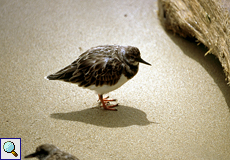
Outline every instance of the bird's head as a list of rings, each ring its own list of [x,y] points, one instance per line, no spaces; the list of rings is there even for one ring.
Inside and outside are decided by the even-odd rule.
[[[41,145],[36,148],[36,152],[33,153],[26,156],[24,157],[27,158],[31,158],[35,157],[39,159],[40,160],[44,160],[50,155],[51,155],[57,151],[58,149],[57,147],[51,144],[44,144],[42,145]]]
[[[141,57],[139,49],[137,47],[129,46],[128,47],[125,52],[123,52],[124,59],[127,63],[131,65],[136,66],[140,63],[138,62],[143,63],[148,65],[152,65],[151,64],[143,60]]]

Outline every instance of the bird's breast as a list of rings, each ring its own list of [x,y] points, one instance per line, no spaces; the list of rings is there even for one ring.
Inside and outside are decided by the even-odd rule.
[[[128,79],[123,73],[120,78],[116,84],[109,86],[111,85],[105,85],[105,84],[101,86],[89,85],[91,86],[85,87],[91,90],[93,90],[98,94],[104,94],[112,91],[115,90],[120,87],[129,80]]]

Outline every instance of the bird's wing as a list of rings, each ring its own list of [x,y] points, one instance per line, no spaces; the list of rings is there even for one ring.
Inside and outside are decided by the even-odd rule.
[[[117,83],[123,71],[124,66],[123,65],[121,61],[115,55],[108,52],[108,54],[105,54],[105,52],[97,52],[96,54],[95,50],[90,52],[89,53],[79,57],[78,61],[74,61],[76,62],[71,64],[73,65],[77,65],[77,69],[69,80],[69,82],[76,83],[80,86],[85,87],[92,85],[100,86],[104,84],[109,85],[113,85]],[[112,52],[114,51],[109,51]]]
[[[88,51],[85,52],[79,56],[80,57],[71,64],[62,69],[57,72],[46,77],[47,79],[52,80],[63,80],[67,82],[69,82],[70,78],[72,77],[74,72],[78,69],[78,61],[85,57],[86,57],[86,56],[88,52]]]
[[[79,160],[79,159],[72,155],[68,153],[62,151],[58,151],[60,152],[57,152],[52,155],[48,158],[46,159],[49,160]]]

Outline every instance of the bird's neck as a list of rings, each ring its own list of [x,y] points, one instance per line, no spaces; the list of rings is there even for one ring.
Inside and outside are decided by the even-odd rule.
[[[127,64],[126,66],[125,64],[124,71],[123,72],[125,76],[129,79],[133,78],[136,74],[138,71],[138,67],[139,65],[134,66],[134,65]]]

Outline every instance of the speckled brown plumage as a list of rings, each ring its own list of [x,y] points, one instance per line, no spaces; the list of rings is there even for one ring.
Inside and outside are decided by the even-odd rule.
[[[85,52],[79,56],[79,58],[72,63],[66,67],[57,72],[46,77],[47,79],[52,80],[64,80],[64,81],[78,84],[78,86],[87,88],[93,90],[95,90],[97,94],[102,95],[118,88],[130,79],[135,76],[138,71],[139,62],[150,65],[150,64],[144,61],[140,56],[140,52],[138,48],[131,46],[109,45],[104,45],[102,46],[93,47]],[[105,106],[103,103],[103,106],[106,110]]]
[[[28,155],[24,157],[27,158],[32,158],[34,157],[39,159],[40,160],[79,160],[79,159],[72,155],[66,152],[64,152],[59,149],[55,146],[51,144],[45,144],[41,145],[36,148],[36,152]]]

